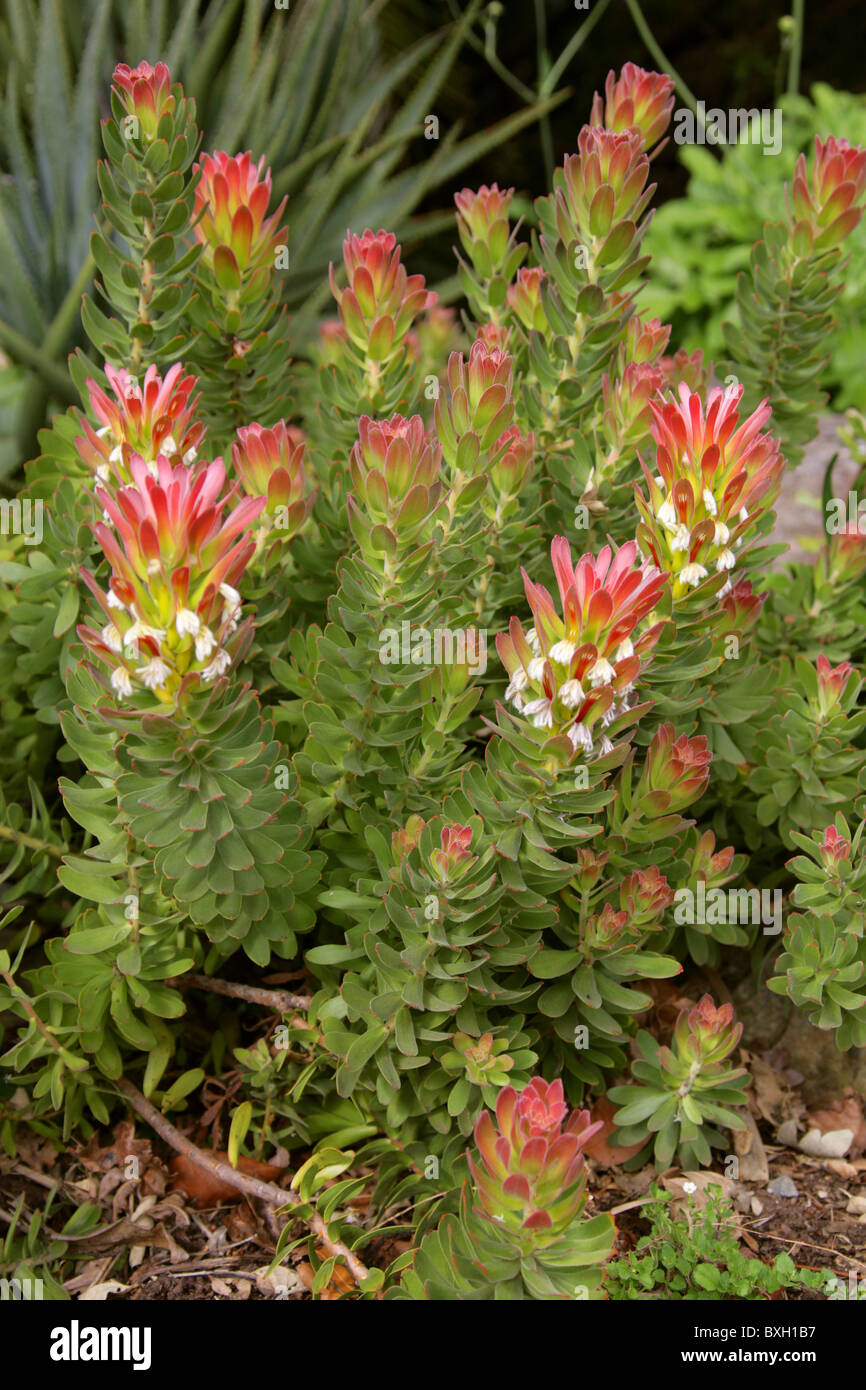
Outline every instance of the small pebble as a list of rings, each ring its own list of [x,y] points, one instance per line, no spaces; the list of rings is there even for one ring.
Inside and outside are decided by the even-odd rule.
[[[848,1213],[858,1216],[866,1215],[866,1195],[857,1195],[851,1197],[848,1202],[846,1209]]]
[[[779,1143],[789,1147],[795,1147],[797,1140],[797,1123],[794,1119],[789,1119],[780,1126],[777,1132],[777,1140]]]
[[[758,1198],[753,1196],[751,1199],[751,1211],[754,1216],[760,1216],[764,1209],[763,1203]]]
[[[792,1198],[799,1195],[797,1186],[787,1174],[782,1175],[773,1179],[768,1183],[767,1190],[771,1195],[788,1198]]]

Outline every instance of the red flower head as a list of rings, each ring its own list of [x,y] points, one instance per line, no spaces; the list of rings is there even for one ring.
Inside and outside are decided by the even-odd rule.
[[[767,597],[767,593],[756,594],[750,581],[740,578],[722,598],[721,606],[725,615],[724,621],[717,633],[721,637],[731,634],[742,636],[748,633],[756,624]]]
[[[191,396],[198,380],[192,375],[183,376],[183,366],[176,362],[162,379],[154,365],[149,366],[140,385],[124,369],[118,370],[106,363],[105,372],[114,395],[114,401],[91,379],[87,379],[91,408],[102,428],[95,430],[86,420],[82,420],[84,435],[75,441],[80,457],[93,471],[100,482],[107,483],[112,471],[122,485],[132,481],[129,466],[133,454],[141,455],[151,472],[155,472],[158,453],[193,465],[205,432],[204,424],[192,422],[199,396]]]
[[[602,435],[611,447],[622,448],[630,443],[637,444],[646,436],[653,418],[650,403],[658,394],[663,384],[663,374],[660,367],[651,363],[628,361],[621,375],[612,379],[606,372],[602,379],[604,410],[602,421]]]
[[[627,61],[617,79],[612,69],[608,74],[605,85],[605,103],[597,92],[593,101],[591,123],[594,127],[602,126],[617,132],[637,128],[640,134],[645,148],[649,150],[658,142],[667,130],[674,104],[674,83],[670,77],[643,69]]]
[[[475,339],[489,349],[497,349],[504,353],[508,353],[511,336],[511,329],[503,325],[492,322],[486,322],[478,326]]]
[[[246,496],[266,498],[265,513],[283,540],[294,536],[310,514],[315,500],[315,489],[306,495],[306,478],[303,463],[306,441],[302,431],[279,420],[274,427],[268,429],[256,424],[239,428],[232,446],[232,463]]]
[[[330,266],[330,283],[347,337],[375,362],[388,361],[400,346],[417,315],[435,304],[438,296],[426,289],[423,275],[407,276],[394,234],[381,230],[376,234],[368,229],[360,237],[349,232],[343,247],[344,264],[348,285],[343,291],[338,288],[334,266]]]
[[[866,151],[832,136],[824,143],[816,135],[811,187],[807,177],[805,156],[801,153],[796,164],[792,188],[792,201],[795,216],[809,228],[817,252],[832,249],[840,245],[854,229],[862,216],[862,208],[858,205],[866,188]]]
[[[610,857],[608,852],[597,853],[589,847],[583,847],[577,850],[576,861],[576,872],[572,881],[577,891],[586,893],[596,885]]]
[[[839,862],[850,860],[851,846],[850,842],[839,833],[834,825],[830,825],[825,829],[819,852],[821,861],[825,868],[834,873]]]
[[[392,849],[396,863],[418,846],[425,825],[423,818],[416,814],[412,814],[408,819],[405,825],[392,833]]]
[[[662,356],[670,338],[671,326],[662,324],[659,318],[643,321],[634,313],[627,322],[624,349],[624,358],[626,362],[643,363],[657,363]]]
[[[664,385],[666,390],[678,392],[681,385],[685,385],[690,392],[695,392],[702,395],[708,390],[712,364],[708,368],[704,361],[702,349],[697,349],[689,355],[684,348],[680,348],[673,356],[662,356],[659,363],[664,374]]]
[[[651,554],[657,566],[671,575],[674,598],[682,598],[714,572],[732,572],[736,562],[736,552],[755,519],[764,512],[778,493],[785,465],[775,439],[761,430],[772,412],[765,401],[746,421],[739,425],[738,408],[744,389],[739,385],[710,390],[705,408],[700,396],[680,385],[679,401],[651,402],[657,473],[654,477],[644,465],[650,499],[637,490],[636,501],[644,522],[638,527],[638,542]],[[732,581],[727,577],[722,592],[727,593]]]
[[[817,677],[817,709],[823,720],[835,713],[839,712],[841,701],[853,669],[851,663],[845,662],[835,668],[831,667],[825,655],[821,652],[816,661]]]
[[[251,152],[233,156],[220,151],[203,157],[193,168],[201,170],[201,178],[195,190],[194,215],[203,214],[193,227],[194,236],[203,246],[202,260],[213,272],[221,291],[238,296],[238,304],[246,305],[261,299],[269,289],[274,267],[274,251],[284,240],[285,230],[278,226],[286,204],[286,197],[271,216],[266,216],[272,193],[271,172],[264,167],[264,156],[255,164]]]
[[[591,245],[594,238],[605,238],[615,224],[629,220],[637,222],[652,196],[652,187],[646,187],[650,161],[643,152],[642,136],[635,128],[620,133],[592,126],[583,126],[578,137],[578,153],[566,157],[561,170],[557,170],[554,176],[556,214],[559,236],[564,245],[575,241]]]
[[[228,644],[235,646],[242,599],[235,587],[253,553],[254,543],[243,535],[265,505],[264,499],[245,498],[224,517],[234,493],[221,496],[226,474],[220,459],[195,472],[181,464],[172,466],[163,454],[156,460],[156,479],[139,456],[131,458],[132,485],[120,488],[115,498],[99,487],[96,494],[111,524],[99,523],[92,528],[113,571],[105,594],[86,570],[82,575],[104,611],[107,623],[100,634],[86,626],[78,629],[81,639],[111,671],[111,686],[118,698],[126,698],[142,687],[154,692],[163,704],[182,700],[186,689],[221,678],[233,663]]]
[[[491,486],[499,501],[490,500],[491,507],[501,506],[503,499],[515,498],[532,470],[535,444],[534,435],[523,436],[518,426],[513,425],[501,435],[495,443],[492,451],[494,461],[489,471]]]
[[[121,116],[134,116],[138,120],[140,133],[148,143],[155,137],[161,118],[173,114],[175,107],[175,98],[171,91],[171,79],[168,67],[163,63],[157,63],[155,68],[145,61],[133,69],[126,64],[119,64],[114,68],[112,95],[115,99]]]
[[[422,417],[416,415],[409,419],[396,415],[387,420],[377,421],[363,415],[359,422],[359,437],[350,454],[350,468],[353,487],[367,514],[375,520],[393,524],[398,530],[428,513],[439,494],[438,479],[442,451],[434,435],[427,433]],[[419,500],[423,500],[423,506],[418,509]]]
[[[696,800],[707,787],[712,756],[705,736],[676,738],[672,724],[664,724],[659,727],[648,749],[640,783],[635,797],[645,815],[652,817],[680,811]]]
[[[655,924],[665,910],[674,900],[674,894],[666,878],[660,874],[655,865],[644,871],[638,870],[622,882],[620,888],[620,904],[630,920],[631,926],[647,927]]]
[[[597,722],[603,730],[628,709],[630,696],[641,667],[641,658],[651,650],[661,632],[659,623],[633,642],[636,625],[654,608],[667,581],[648,566],[635,567],[636,545],[630,541],[615,554],[605,546],[597,558],[586,554],[573,567],[567,539],[557,536],[550,550],[562,608],[561,617],[549,592],[522,574],[535,625],[526,635],[516,617],[512,618],[508,633],[497,637],[497,651],[511,678],[505,698],[537,728],[567,735],[574,749],[591,755],[595,747],[593,727]],[[612,743],[603,734],[596,757],[611,751]]]
[[[472,827],[458,824],[451,824],[443,827],[440,836],[440,848],[432,853],[431,860],[434,871],[443,882],[464,872],[473,858],[470,848],[473,834]]]
[[[858,522],[849,523],[840,531],[830,535],[826,560],[828,576],[832,579],[852,582],[861,578],[866,569],[866,537],[860,530]]]
[[[469,1167],[476,1187],[480,1212],[512,1236],[518,1245],[540,1250],[559,1238],[579,1216],[585,1204],[585,1177],[583,1149],[590,1138],[602,1127],[600,1122],[591,1125],[588,1111],[568,1113],[561,1080],[548,1083],[537,1077],[518,1093],[508,1085],[498,1092],[495,1126],[489,1111],[483,1111],[475,1127],[475,1143],[480,1163],[469,1153]]]
[[[690,878],[704,882],[710,886],[717,886],[725,882],[731,876],[729,871],[735,855],[734,847],[727,847],[715,853],[715,837],[712,831],[707,830],[699,837],[693,857]]]
[[[616,911],[608,901],[597,916],[590,917],[585,930],[585,944],[591,951],[604,952],[621,948],[626,938],[633,938],[632,927],[627,910]]]
[[[705,994],[696,1006],[680,1014],[674,1029],[674,1040],[682,1060],[705,1064],[721,1061],[731,1053],[737,1045],[743,1030],[743,1024],[733,1022],[733,1007],[729,1002],[717,1008],[709,994]]]

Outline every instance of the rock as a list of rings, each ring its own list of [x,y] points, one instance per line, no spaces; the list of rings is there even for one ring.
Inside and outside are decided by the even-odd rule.
[[[744,1024],[743,1045],[751,1051],[760,1053],[777,1046],[786,1049],[790,1065],[803,1076],[802,1094],[807,1105],[826,1106],[832,1098],[842,1096],[849,1086],[866,1102],[866,1048],[852,1048],[844,1054],[836,1049],[832,1031],[817,1029],[783,997],[772,993],[763,984],[755,991],[750,978],[741,982],[733,992],[736,1016]]]
[[[842,1158],[849,1150],[854,1138],[854,1132],[849,1129],[842,1129],[830,1131],[823,1133],[817,1128],[811,1128],[800,1141],[798,1146],[801,1151],[813,1157],[824,1158]]]
[[[753,1215],[757,1217],[761,1215],[764,1209],[763,1203],[756,1197],[752,1196],[750,1204],[750,1208]]]
[[[866,1216],[866,1195],[857,1195],[850,1198],[847,1205],[846,1210],[850,1214],[858,1216]]]
[[[790,1118],[778,1127],[776,1138],[778,1143],[791,1148],[796,1147],[797,1143],[797,1135],[798,1129],[796,1120]]]
[[[788,1174],[783,1174],[778,1177],[771,1180],[767,1186],[767,1190],[770,1195],[787,1198],[797,1197],[799,1195],[797,1186]]]

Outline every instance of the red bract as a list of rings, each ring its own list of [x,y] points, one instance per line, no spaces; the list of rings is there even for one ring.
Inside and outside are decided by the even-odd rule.
[[[360,237],[349,232],[343,246],[343,258],[348,285],[345,289],[339,290],[333,263],[329,271],[331,288],[339,307],[340,317],[349,339],[375,362],[386,362],[402,343],[413,321],[419,313],[435,304],[438,296],[425,288],[424,276],[418,275],[408,276],[400,258],[400,249],[393,234],[384,230],[374,233],[368,229]]]
[[[617,79],[612,69],[606,78],[604,103],[599,93],[595,94],[592,107],[591,124],[596,127],[603,126],[610,130],[619,131],[637,128],[646,149],[651,149],[666,132],[674,105],[674,82],[669,76],[645,70],[627,61]]]
[[[603,730],[626,709],[644,657],[652,648],[661,632],[660,623],[632,642],[636,625],[656,606],[667,579],[649,566],[635,567],[636,545],[630,541],[615,554],[605,546],[597,558],[586,554],[573,567],[566,537],[555,538],[550,549],[562,607],[561,617],[549,592],[522,574],[535,625],[526,635],[516,617],[512,618],[508,633],[497,636],[497,651],[511,678],[505,698],[537,728],[567,735],[575,751],[594,752],[593,727],[598,720]],[[603,735],[599,755],[610,751],[610,739]]]
[[[283,539],[292,537],[311,513],[315,498],[315,489],[305,496],[307,483],[303,464],[306,442],[302,431],[279,420],[275,426],[268,428],[255,424],[240,428],[232,445],[232,464],[247,496],[266,498],[266,513]]]
[[[671,334],[671,326],[662,324],[659,318],[644,321],[633,313],[626,326],[626,334],[624,346],[624,357],[626,362],[641,363],[656,363],[664,352]]]
[[[113,91],[125,113],[138,119],[141,134],[148,140],[152,139],[163,116],[173,113],[175,106],[175,99],[171,91],[171,79],[168,67],[163,63],[157,63],[155,67],[143,61],[132,69],[126,64],[120,64],[115,67],[113,75]]]
[[[529,1248],[540,1249],[558,1239],[579,1216],[585,1204],[585,1169],[582,1151],[589,1139],[601,1128],[601,1121],[592,1125],[588,1111],[575,1111],[569,1118],[561,1080],[548,1083],[537,1077],[518,1093],[508,1085],[499,1092],[496,1108],[496,1124],[485,1109],[475,1126],[475,1142],[480,1166],[469,1153],[469,1165],[477,1192],[480,1212],[500,1230],[505,1230]]]
[[[87,571],[82,575],[102,607],[108,623],[100,634],[86,626],[78,629],[83,642],[112,670],[111,686],[119,698],[129,697],[138,685],[151,690],[166,704],[180,699],[192,680],[212,682],[229,670],[232,658],[225,646],[238,627],[241,602],[236,586],[256,546],[243,534],[265,506],[264,498],[247,498],[224,515],[234,495],[221,496],[226,476],[220,459],[195,472],[182,465],[173,466],[160,454],[155,479],[139,455],[131,458],[133,485],[120,488],[115,498],[99,488],[96,494],[114,528],[102,522],[92,528],[113,570],[106,595]]]
[[[247,304],[264,296],[269,286],[274,267],[274,251],[284,238],[284,230],[278,226],[286,204],[285,196],[271,217],[266,216],[272,190],[271,174],[262,157],[256,164],[250,152],[234,156],[218,150],[212,155],[206,155],[193,168],[201,170],[201,178],[195,190],[195,214],[203,213],[193,228],[195,239],[203,245],[202,261],[212,269],[220,290],[238,295],[238,304]]]
[[[674,598],[681,598],[716,571],[730,573],[736,564],[736,552],[755,520],[767,509],[778,493],[785,465],[774,437],[762,431],[772,411],[765,401],[740,425],[738,410],[744,387],[738,385],[710,390],[705,408],[701,397],[681,384],[678,401],[651,402],[652,432],[656,445],[656,477],[643,465],[649,489],[649,500],[636,488],[636,502],[644,522],[638,527],[638,543],[650,553],[657,566],[671,575]],[[732,584],[728,576],[721,592],[726,593]]]
[[[131,483],[129,464],[133,454],[141,455],[151,472],[155,472],[157,454],[180,459],[187,464],[194,463],[205,432],[204,424],[192,422],[199,395],[192,396],[198,379],[191,374],[183,376],[183,366],[176,362],[162,378],[154,365],[149,366],[140,385],[125,369],[118,370],[105,363],[105,372],[115,398],[111,399],[94,380],[88,379],[91,409],[102,427],[95,431],[87,420],[82,421],[84,435],[75,441],[80,456],[103,484],[109,480],[112,466],[120,484]]]

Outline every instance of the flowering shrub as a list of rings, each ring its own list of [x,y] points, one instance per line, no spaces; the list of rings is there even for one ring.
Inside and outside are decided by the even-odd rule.
[[[664,1166],[709,1164],[743,1122],[747,1076],[736,1060],[741,1026],[707,995],[677,1019],[669,1046],[638,1025],[653,1003],[647,985],[720,960],[725,947],[764,948],[761,915],[680,910],[712,896],[759,894],[764,877],[795,887],[772,982],[844,1047],[866,1041],[861,854],[863,758],[860,677],[840,645],[856,630],[863,550],[853,533],[830,540],[813,575],[783,589],[769,575],[772,504],[813,423],[821,347],[847,236],[860,219],[866,154],[831,139],[796,167],[789,224],[767,230],[739,296],[746,333],[731,333],[736,380],[711,385],[712,366],[669,346],[670,327],[639,316],[651,164],[673,110],[672,81],[629,64],[607,86],[542,200],[531,244],[511,221],[513,190],[493,185],[456,194],[459,273],[468,306],[465,335],[387,230],[350,230],[329,279],[338,317],[324,320],[313,359],[290,375],[280,279],[291,237],[262,156],[201,151],[194,110],[162,63],[115,72],[100,175],[106,224],[92,242],[107,311],[86,299],[82,318],[96,354],[70,362],[82,405],[55,419],[27,481],[49,514],[42,548],[18,547],[2,569],[17,604],[13,637],[41,678],[33,702],[54,740],[65,816],[46,811],[37,837],[11,808],[1,848],[20,899],[47,894],[53,911],[1,956],[0,1000],[22,1024],[4,1058],[34,1115],[62,1111],[67,1135],[88,1114],[104,1125],[121,1097],[172,1109],[224,1055],[186,1031],[191,989],[243,990],[230,976],[285,966],[302,993],[272,998],[280,1019],[251,1047],[234,1049],[242,1090],[234,1153],[252,1124],[262,1139],[313,1152],[296,1173],[297,1213],[327,1239],[363,1247],[373,1232],[343,1223],[339,1209],[367,1180],[338,1175],[368,1161],[378,1171],[377,1210],[407,1195],[423,1212],[410,1255],[361,1279],[362,1293],[414,1298],[600,1298],[613,1222],[586,1216],[584,1148],[597,1129],[585,1107],[605,1092],[617,1108],[618,1138]],[[41,778],[43,752],[22,746],[25,774]]]

